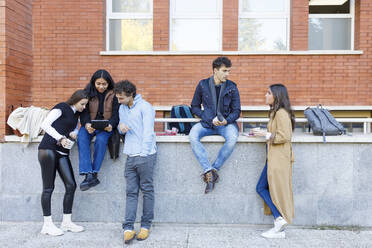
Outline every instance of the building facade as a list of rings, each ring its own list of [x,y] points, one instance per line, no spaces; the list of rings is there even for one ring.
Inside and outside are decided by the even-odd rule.
[[[190,104],[196,85],[200,79],[209,77],[212,73],[212,60],[218,56],[226,54],[232,61],[231,78],[239,87],[243,106],[264,106],[264,95],[269,84],[280,82],[288,87],[293,105],[302,106],[319,104],[335,106],[372,106],[372,2],[368,0],[268,0],[264,1],[248,0],[139,0],[0,0],[0,139],[4,141],[4,135],[11,133],[5,122],[11,110],[19,106],[29,106],[52,107],[55,103],[66,100],[76,89],[84,87],[97,69],[107,69],[116,81],[128,78],[137,85],[141,94],[155,106],[169,106],[177,104]]]

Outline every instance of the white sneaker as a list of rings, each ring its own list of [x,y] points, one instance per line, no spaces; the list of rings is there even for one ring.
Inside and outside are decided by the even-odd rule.
[[[276,218],[274,221],[274,228],[276,232],[280,232],[284,231],[286,227],[288,224],[284,218],[280,216],[281,217]]]
[[[56,226],[52,223],[44,223],[40,233],[42,234],[54,236],[59,236],[64,234],[63,230],[62,230]]]
[[[285,237],[285,233],[284,231],[278,232],[275,231],[275,227],[261,234],[262,237],[272,239],[284,239]]]
[[[72,222],[62,222],[60,228],[64,231],[66,232],[69,231],[76,233],[76,232],[80,232],[84,231],[84,227],[76,224]]]

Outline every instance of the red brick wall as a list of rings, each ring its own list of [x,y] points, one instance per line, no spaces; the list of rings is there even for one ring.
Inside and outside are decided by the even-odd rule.
[[[159,1],[154,1],[153,6],[153,50],[156,51],[168,51],[169,49],[169,0],[157,0]]]
[[[32,98],[33,105],[51,107],[57,102],[66,100],[75,89],[84,87],[95,70],[105,68],[110,72],[115,80],[128,79],[137,84],[140,93],[154,105],[170,105],[190,102],[196,85],[199,80],[210,76],[212,72],[211,64],[216,55],[158,56],[102,56],[98,53],[104,49],[105,41],[105,6],[103,0],[33,0],[33,25],[34,45],[33,49]],[[359,49],[363,51],[363,55],[303,55],[299,56],[289,55],[239,55],[229,56],[233,63],[231,79],[237,83],[241,94],[242,105],[264,105],[264,95],[268,84],[282,82],[288,86],[293,105],[305,105],[321,103],[327,105],[372,105],[372,81],[372,41],[372,5],[366,1],[360,1],[360,15],[357,16],[359,33],[356,37]],[[303,0],[292,1],[291,25],[291,50],[307,50],[307,22],[308,0]],[[168,0],[154,0],[154,50],[168,50],[169,36],[169,27]],[[223,40],[223,48],[227,50],[237,50],[237,14],[238,0],[224,1]],[[232,19],[226,20],[228,14]]]
[[[308,50],[308,15],[309,9],[308,5],[309,1],[307,0],[293,0],[291,1],[290,30],[290,50]]]
[[[5,64],[5,55],[6,51],[5,46],[6,46],[5,27],[5,10],[6,12],[5,0],[1,0],[0,3],[0,142],[2,141],[4,133],[5,133],[6,121],[6,104],[5,97],[6,93],[5,88],[6,90]]]
[[[0,84],[2,95],[0,95],[1,103],[0,140],[3,136],[5,129],[9,132],[10,129],[5,125],[7,117],[12,105],[15,108],[21,105],[25,106],[29,106],[32,101],[31,91],[32,83],[32,23],[32,0],[7,0],[0,2],[1,24],[1,46],[0,51],[1,63],[1,75]]]
[[[238,49],[238,31],[239,9],[239,0],[232,0],[228,1],[223,1],[223,22],[222,20],[223,26],[223,50],[226,51],[237,51]]]

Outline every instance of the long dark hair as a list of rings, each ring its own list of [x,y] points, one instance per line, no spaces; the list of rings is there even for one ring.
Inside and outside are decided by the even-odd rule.
[[[85,91],[85,90],[80,89],[80,90],[75,91],[71,96],[66,102],[68,104],[72,106],[73,105],[77,103],[81,100],[84,99],[88,99],[88,95]]]
[[[89,83],[87,85],[84,90],[88,93],[89,99],[98,95],[98,93],[95,86],[95,81],[100,78],[102,78],[106,80],[108,84],[108,86],[107,90],[110,90],[114,88],[114,82],[110,74],[106,70],[100,69],[101,70],[97,70],[92,76]]]
[[[274,98],[274,102],[271,106],[270,104],[270,108],[269,117],[272,113],[274,118],[276,113],[280,108],[283,108],[289,113],[291,121],[292,126],[292,130],[294,130],[295,126],[295,118],[290,102],[287,89],[283,84],[273,84],[269,86]]]

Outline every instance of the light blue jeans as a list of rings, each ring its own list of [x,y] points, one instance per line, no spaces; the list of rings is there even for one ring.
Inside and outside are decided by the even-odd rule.
[[[192,128],[189,134],[189,138],[192,150],[201,166],[204,172],[204,173],[209,171],[213,169],[219,170],[222,166],[226,160],[232,153],[238,138],[239,133],[236,124],[230,124],[223,126],[214,126],[214,128],[206,128],[201,125],[201,123],[196,123]],[[201,138],[210,135],[220,135],[225,138],[225,142],[223,146],[220,150],[216,159],[213,164],[209,161],[206,149],[200,141]]]

